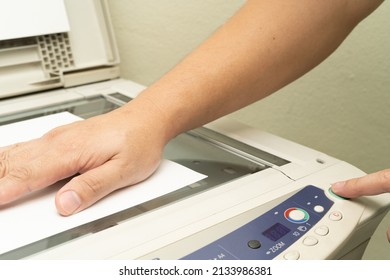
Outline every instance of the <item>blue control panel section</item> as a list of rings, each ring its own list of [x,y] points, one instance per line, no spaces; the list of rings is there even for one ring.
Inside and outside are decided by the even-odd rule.
[[[196,251],[182,258],[185,260],[208,260],[212,259],[221,260],[232,260],[236,259],[249,260],[266,260],[274,258],[285,250],[299,239],[317,223],[327,213],[334,203],[333,201],[327,198],[323,190],[310,184],[267,212],[255,219],[232,232]]]

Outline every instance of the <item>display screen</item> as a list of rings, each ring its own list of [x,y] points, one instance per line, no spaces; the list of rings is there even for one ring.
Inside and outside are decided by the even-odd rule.
[[[273,241],[277,241],[278,240],[284,236],[289,232],[291,231],[290,229],[283,225],[279,223],[276,223],[271,227],[264,231],[262,234],[266,237]]]

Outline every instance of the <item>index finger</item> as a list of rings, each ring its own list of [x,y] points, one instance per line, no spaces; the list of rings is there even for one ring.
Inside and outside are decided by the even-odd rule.
[[[358,178],[356,178],[341,182],[336,183],[332,185],[332,190],[337,194],[341,196],[351,198],[368,195],[375,195],[390,192],[390,168],[385,170],[380,171]]]
[[[57,153],[47,149],[41,142],[41,144],[32,142],[32,143],[26,143],[21,152],[17,152],[9,153],[9,155],[0,159],[0,206],[11,202],[31,192],[42,189],[74,174],[76,172],[70,168],[66,168],[66,165],[61,164],[61,157],[58,157]],[[27,150],[33,150],[30,152]]]

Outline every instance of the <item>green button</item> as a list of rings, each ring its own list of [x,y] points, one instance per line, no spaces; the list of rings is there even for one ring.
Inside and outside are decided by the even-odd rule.
[[[333,192],[333,189],[332,191],[331,186],[328,190],[331,195],[337,198],[345,200],[349,200],[349,198],[344,197],[340,196]]]

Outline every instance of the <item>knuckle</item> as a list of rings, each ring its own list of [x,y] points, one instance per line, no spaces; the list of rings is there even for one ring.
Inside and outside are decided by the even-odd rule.
[[[0,153],[0,177],[8,176],[13,180],[18,181],[22,181],[28,178],[32,175],[32,170],[23,165],[15,166],[14,165],[10,159],[10,152],[11,151],[7,150]]]
[[[32,171],[29,167],[25,166],[18,166],[11,169],[9,169],[8,176],[9,176],[15,180],[18,181],[23,181],[27,180],[32,177],[33,172]]]
[[[4,177],[8,172],[10,164],[9,162],[7,152],[6,154],[5,152],[0,154],[0,177]]]
[[[0,154],[0,163],[3,162],[4,162],[8,163],[10,156],[10,151],[8,148],[7,150],[1,151]]]
[[[9,155],[9,152],[7,151],[2,151],[4,152],[0,152],[0,161],[4,161],[8,159]]]
[[[7,170],[6,175],[8,179],[9,180],[13,182],[22,189],[24,193],[28,193],[33,192],[33,188],[30,184],[29,182],[30,182],[33,176],[33,170],[26,166],[17,166],[19,167],[10,168]]]
[[[26,165],[16,165],[16,167],[13,163],[10,159],[10,150],[6,150],[0,153],[0,178],[6,178],[12,182],[18,185],[23,185],[26,192],[31,192],[32,188],[27,184],[33,176],[33,170]],[[15,147],[19,145],[17,144],[12,146]]]

